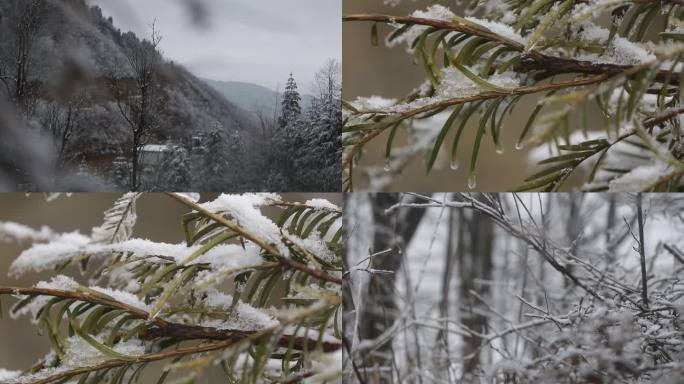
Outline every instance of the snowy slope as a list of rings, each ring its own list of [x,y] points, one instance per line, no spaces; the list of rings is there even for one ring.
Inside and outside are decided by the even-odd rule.
[[[142,38],[131,33],[121,33],[114,20],[104,18],[99,7],[88,7],[84,0],[46,0],[47,7],[32,54],[34,58],[29,75],[33,81],[39,85],[42,97],[49,99],[60,96],[67,87],[87,90],[96,96],[97,102],[88,111],[87,126],[78,127],[79,135],[71,146],[85,153],[109,153],[124,145],[129,135],[115,103],[109,85],[114,78],[128,78],[127,62],[124,53],[126,48],[139,46]],[[228,132],[250,132],[252,125],[251,117],[225,99],[218,93],[177,64],[165,60],[160,70],[161,97],[167,100],[167,112],[158,118],[160,125],[156,135],[158,140],[187,138],[200,131],[206,131],[220,125]],[[11,36],[14,16],[19,0],[0,1],[0,15],[9,15],[0,19],[0,36]],[[0,40],[0,55],[10,55],[12,39]]]

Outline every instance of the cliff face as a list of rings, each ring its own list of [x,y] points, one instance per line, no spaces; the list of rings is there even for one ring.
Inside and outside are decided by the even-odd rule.
[[[91,7],[83,0],[43,0],[38,25],[29,54],[30,60],[27,72],[28,87],[33,98],[31,119],[36,126],[44,125],[54,104],[68,104],[77,99],[78,112],[72,136],[67,149],[72,159],[100,155],[112,155],[124,149],[130,139],[128,129],[116,103],[114,86],[124,93],[134,84],[125,53],[142,47],[142,39],[130,32],[123,33],[115,27],[113,19],[104,18],[99,7]],[[242,136],[249,137],[253,124],[249,115],[227,101],[213,89],[178,65],[162,59],[154,81],[155,92],[163,107],[155,111],[156,128],[150,141],[186,141],[194,135],[218,128],[231,133],[239,132]],[[0,5],[0,69],[11,75],[14,71],[18,40],[18,27],[25,4],[34,0],[1,0]],[[0,97],[4,97],[4,90],[0,89]]]

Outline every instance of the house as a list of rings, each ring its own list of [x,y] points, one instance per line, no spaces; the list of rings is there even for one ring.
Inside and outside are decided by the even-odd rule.
[[[147,144],[140,148],[140,169],[143,176],[153,175],[158,172],[159,168],[165,161],[176,154],[184,149],[180,146],[168,144]]]

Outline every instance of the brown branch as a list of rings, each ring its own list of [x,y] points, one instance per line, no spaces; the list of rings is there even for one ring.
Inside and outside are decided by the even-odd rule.
[[[148,313],[144,310],[124,303],[111,298],[104,294],[98,294],[93,292],[75,291],[70,291],[48,288],[43,288],[33,287],[29,288],[11,287],[0,287],[0,295],[20,295],[43,296],[49,296],[69,299],[73,299],[123,310],[141,319],[147,319]],[[152,321],[159,326],[169,323],[161,319],[156,319]]]
[[[480,28],[460,22],[453,22],[408,16],[396,16],[372,14],[343,15],[342,22],[359,21],[369,21],[387,23],[397,23],[409,25],[419,25],[428,26],[440,29],[461,32],[484,38],[491,41],[497,42],[523,54],[523,59],[532,59],[523,61],[515,68],[522,71],[535,70],[543,70],[550,75],[565,73],[604,74],[609,77],[641,67],[638,65],[625,65],[602,63],[564,58],[546,55],[536,50],[525,50],[525,45],[513,40],[490,31],[484,27]],[[655,80],[661,82],[668,81],[673,84],[679,84],[680,73],[660,70],[656,73]]]
[[[229,347],[239,342],[247,341],[248,337],[237,341],[233,340],[225,340],[220,342],[204,344],[193,347],[181,348],[170,351],[158,353],[143,355],[139,357],[134,361],[114,359],[106,361],[96,365],[76,368],[63,371],[57,371],[57,373],[29,382],[31,384],[47,384],[61,381],[83,374],[135,364],[144,363],[163,360],[222,349]],[[249,337],[253,339],[258,337]]]
[[[251,337],[261,331],[248,331],[225,329],[219,329],[211,327],[196,326],[169,322],[158,317],[150,320],[150,326],[140,332],[140,337],[148,340],[160,338],[170,338],[177,341],[192,340],[216,340],[237,342],[242,339]],[[112,308],[123,310],[145,321],[149,320],[149,313],[144,310],[121,302],[102,294],[78,291],[70,291],[46,288],[36,288],[0,287],[0,295],[35,295],[57,297],[77,300],[105,306]],[[287,347],[292,343],[294,349],[299,350],[306,348],[310,350],[315,349],[317,345],[317,340],[290,335],[282,335],[278,341],[278,346]],[[320,344],[324,352],[331,352],[340,348],[342,344],[334,342],[324,342]]]
[[[171,323],[168,327],[163,328],[159,327],[151,327],[143,331],[140,335],[141,338],[146,340],[162,338],[169,338],[177,342],[192,340],[211,340],[218,341],[231,340],[236,341],[252,335],[258,331],[247,331],[218,329],[211,327],[195,326],[175,323]],[[293,337],[290,335],[283,335],[278,340],[278,346],[287,348],[292,344],[294,350],[302,350],[306,349],[311,350],[317,348],[317,340],[300,337]],[[325,352],[332,352],[337,350],[342,346],[337,342],[329,342],[323,341],[320,348]]]
[[[65,380],[82,374],[136,364],[163,360],[206,352],[218,350],[233,346],[240,343],[256,340],[261,337],[269,335],[282,329],[285,325],[293,323],[307,317],[314,315],[322,309],[315,305],[284,321],[279,326],[266,328],[252,333],[245,333],[239,338],[231,337],[217,342],[209,343],[204,343],[196,346],[184,348],[178,348],[170,351],[148,354],[137,357],[135,361],[115,359],[105,361],[99,364],[86,367],[82,367],[61,371],[56,371],[56,373],[28,382],[31,384],[47,384]],[[0,292],[7,294],[10,293],[31,292],[32,288],[12,288],[7,287],[0,288]],[[72,297],[68,291],[48,290],[60,297]],[[336,304],[339,302],[334,300],[329,304]],[[49,292],[44,290],[40,289],[36,292]],[[120,305],[116,307],[123,309],[125,305]],[[282,335],[279,341],[279,346],[282,341]],[[299,344],[296,339],[293,344]],[[81,294],[77,297],[84,297]]]
[[[646,128],[651,128],[666,122],[679,115],[684,113],[684,106],[679,107],[666,110],[661,114],[647,120],[642,124]]]
[[[510,92],[490,91],[483,92],[475,95],[464,97],[447,99],[439,101],[399,114],[396,120],[401,121],[417,115],[439,109],[466,103],[492,99],[504,96],[517,95],[523,95],[573,87],[595,84],[606,80],[612,76],[605,74],[591,76],[562,82],[514,88]],[[354,157],[363,146],[386,130],[391,124],[387,124],[367,134],[358,142],[353,145],[351,150],[346,155],[343,160],[343,168],[349,167]],[[359,111],[363,114],[387,115],[391,112],[377,110],[379,111]]]

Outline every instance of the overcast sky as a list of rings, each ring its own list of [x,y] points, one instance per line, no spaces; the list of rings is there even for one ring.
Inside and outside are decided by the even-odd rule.
[[[278,84],[283,86],[291,70],[302,89],[308,91],[314,74],[327,58],[333,57],[341,61],[341,0],[90,0],[102,8],[105,15],[113,17],[115,25],[125,31],[131,30],[139,36],[149,36],[149,24],[154,20],[163,37],[161,48],[167,58],[182,64],[196,75],[212,79],[252,82],[274,89]],[[187,4],[200,3],[206,7],[206,23],[199,25],[193,22],[193,11]]]

